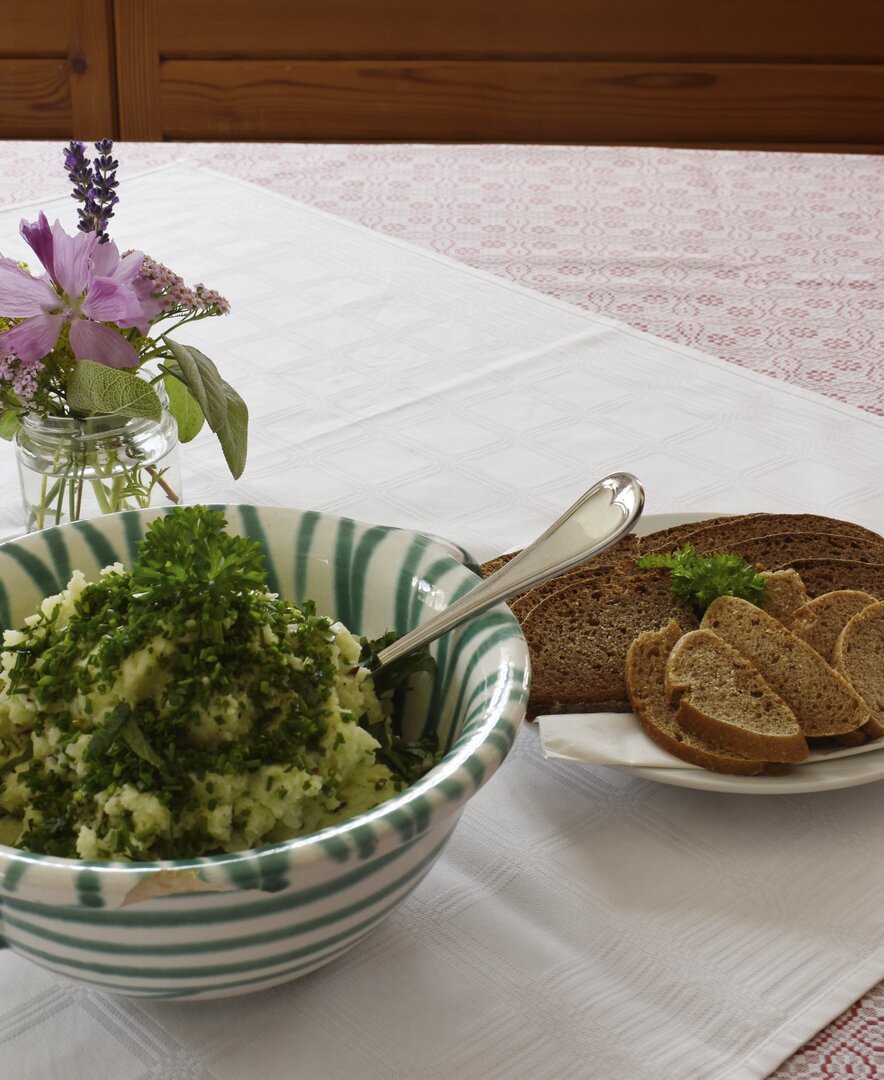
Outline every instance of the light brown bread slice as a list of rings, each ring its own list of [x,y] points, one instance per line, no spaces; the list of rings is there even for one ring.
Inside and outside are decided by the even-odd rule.
[[[853,589],[867,592],[875,596],[884,597],[884,560],[879,563],[870,563],[853,560],[837,559],[809,558],[810,559],[793,560],[781,566],[772,566],[771,570],[792,568],[799,574],[804,582],[810,597],[815,598],[827,592],[844,589]]]
[[[777,571],[764,572],[760,575],[766,580],[768,593],[763,606],[766,611],[779,621],[787,625],[794,611],[807,602],[809,598],[803,581],[796,571],[790,569]]]
[[[690,733],[680,726],[676,719],[677,708],[667,701],[664,686],[664,676],[666,663],[673,648],[682,635],[681,627],[673,619],[664,629],[641,633],[630,646],[627,652],[625,673],[627,689],[632,709],[649,738],[663,749],[680,759],[715,772],[733,775],[756,775],[765,768],[765,761],[730,751],[721,746]]]
[[[850,619],[837,640],[833,652],[833,660],[836,670],[843,674],[861,697],[869,710],[870,719],[864,728],[871,738],[884,736],[884,600],[863,608]]]
[[[815,650],[794,635],[768,613],[744,600],[733,597],[719,597],[708,607],[700,627],[715,632],[741,653],[756,667],[767,684],[785,701],[797,718],[805,737],[837,736],[861,728],[869,719],[868,710],[846,679],[823,660]]]
[[[776,762],[796,762],[804,760],[808,754],[807,744],[794,713],[763,679],[754,665],[718,635],[706,628],[686,633],[675,643],[665,666],[664,685],[667,700],[677,707],[676,721],[684,729],[701,738],[714,741],[733,752]]]
[[[521,621],[530,652],[532,675],[528,714],[598,711],[628,711],[630,707],[625,680],[626,653],[632,641],[643,631],[662,628],[673,618],[687,628],[695,628],[699,622],[693,611],[673,598],[670,588],[670,576],[668,570],[651,570],[623,584],[566,587],[542,600]]]
[[[859,590],[835,590],[809,601],[793,612],[791,622],[787,624],[790,630],[816,650],[828,663],[832,664],[835,645],[839,636],[853,615],[874,603],[876,598],[870,594]]]

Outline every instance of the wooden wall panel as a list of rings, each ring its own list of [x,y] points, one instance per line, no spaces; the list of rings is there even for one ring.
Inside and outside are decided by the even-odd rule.
[[[164,134],[170,139],[349,139],[356,130],[362,138],[448,141],[663,142],[684,145],[741,143],[862,143],[872,131],[884,137],[884,67],[833,65],[756,65],[748,87],[741,65],[499,61],[495,62],[419,61],[196,61],[168,61],[162,66],[160,99]]]
[[[111,0],[43,0],[8,5],[0,38],[0,138],[52,138],[92,140],[115,136],[117,127],[115,82],[112,48]]]
[[[68,130],[71,124],[71,106],[68,68],[65,59],[0,59],[0,135],[5,138],[29,139],[55,137]]]
[[[12,1],[3,5],[3,32],[0,36],[0,57],[6,58],[13,57],[27,58],[37,56],[65,56],[67,51],[68,0],[41,0],[23,3]]]
[[[186,18],[182,18],[182,0],[155,0],[157,43],[163,58],[197,57],[330,58],[575,58],[588,59],[746,61],[773,60],[881,63],[884,52],[884,5],[881,0],[689,0],[262,0],[248,8],[222,0],[186,0]]]
[[[158,14],[154,0],[115,0],[115,14],[114,21],[119,107],[119,133],[121,138],[137,140],[161,140],[170,136],[164,127],[160,106],[160,68],[161,58],[156,34]],[[177,23],[187,23],[187,18],[178,18]]]
[[[112,24],[112,0],[67,0],[65,6],[67,13],[67,32],[72,114],[71,132],[73,138],[88,141],[109,137],[118,137],[117,93]]]
[[[115,0],[122,136],[146,139],[275,139],[357,141],[503,141],[884,149],[884,0],[688,0],[356,0],[262,0],[246,9],[236,0]]]

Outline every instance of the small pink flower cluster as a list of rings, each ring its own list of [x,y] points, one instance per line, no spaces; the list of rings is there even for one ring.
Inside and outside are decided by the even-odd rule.
[[[42,360],[28,361],[22,361],[10,353],[0,353],[0,381],[7,381],[22,404],[26,406],[32,402],[39,390],[38,376],[43,367]]]
[[[216,291],[209,289],[201,283],[193,287],[188,286],[182,277],[161,263],[146,255],[142,264],[142,276],[152,283],[152,295],[161,302],[164,311],[210,312],[228,315],[230,308],[229,302]]]

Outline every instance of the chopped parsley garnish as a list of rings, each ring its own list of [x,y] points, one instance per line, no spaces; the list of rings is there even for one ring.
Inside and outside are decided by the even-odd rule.
[[[286,774],[298,770],[294,788],[335,802],[344,779],[327,757],[345,741],[340,731],[328,739],[331,722],[339,723],[334,688],[339,674],[334,627],[309,601],[298,607],[268,592],[262,549],[253,539],[228,534],[223,513],[204,507],[183,507],[151,523],[131,571],[112,570],[82,590],[64,619],[58,609],[35,616],[15,644],[6,645],[5,697],[26,703],[32,727],[26,741],[0,746],[0,797],[12,781],[30,792],[18,847],[76,858],[78,837],[84,824],[97,832],[102,852],[122,858],[179,858],[222,851],[206,817],[219,809],[219,787],[258,773],[260,791],[279,804],[287,798]],[[428,741],[410,745],[395,734],[389,715],[383,722],[358,721],[381,742],[375,759],[391,768],[397,790],[436,763]],[[427,655],[387,674],[378,692],[387,702],[413,671],[428,664]],[[243,834],[257,808],[236,789],[229,799],[235,827]],[[128,802],[141,793],[153,799],[158,825],[145,826]],[[52,739],[52,751],[33,754],[34,738]],[[389,639],[363,645],[366,664]],[[357,723],[356,715],[342,709],[343,727]]]
[[[767,585],[763,576],[736,553],[698,554],[690,543],[669,553],[647,554],[636,561],[638,569],[668,568],[671,572],[671,589],[674,596],[701,613],[719,596],[733,596],[742,598],[760,607],[767,598]]]
[[[441,757],[437,734],[433,732],[417,741],[408,741],[395,729],[389,717],[384,723],[364,724],[369,733],[381,744],[375,758],[387,766],[397,779],[408,784],[412,783],[436,764]],[[403,695],[412,677],[420,673],[435,674],[435,661],[427,647],[404,656],[390,664],[374,675],[375,689],[379,697]],[[363,638],[360,664],[372,671],[377,667],[379,653],[397,639],[395,632],[390,631],[378,639],[370,640]],[[399,709],[393,709],[394,714],[401,712],[401,700]]]

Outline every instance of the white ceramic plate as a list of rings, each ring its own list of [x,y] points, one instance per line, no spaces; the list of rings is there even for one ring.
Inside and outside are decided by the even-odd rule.
[[[884,779],[884,744],[881,751],[794,767],[791,773],[777,777],[756,776],[752,777],[723,775],[705,770],[625,767],[621,770],[638,777],[666,784],[699,790],[736,794],[775,795],[809,793],[858,786]],[[715,512],[699,514],[644,515],[635,531],[642,536],[678,524],[720,516]]]

